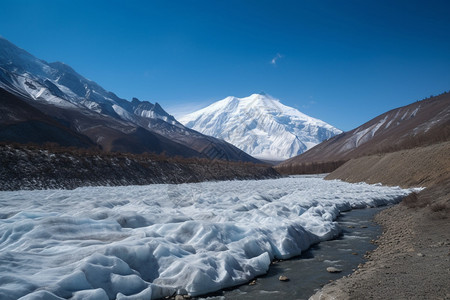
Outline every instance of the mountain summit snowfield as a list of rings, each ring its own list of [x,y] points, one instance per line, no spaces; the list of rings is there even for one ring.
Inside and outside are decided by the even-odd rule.
[[[232,144],[256,158],[270,160],[284,160],[302,153],[329,138],[341,133],[342,131],[322,121],[306,115],[294,108],[283,105],[279,100],[263,93],[243,98],[229,97],[214,103],[207,107],[179,118],[180,122],[186,126],[207,135],[222,139]]]

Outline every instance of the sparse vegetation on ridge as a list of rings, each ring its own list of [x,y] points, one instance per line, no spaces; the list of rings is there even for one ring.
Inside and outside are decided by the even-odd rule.
[[[181,183],[217,180],[252,179],[277,178],[279,174],[273,169],[266,165],[247,162],[235,162],[197,158],[169,157],[163,154],[159,155],[150,153],[138,154],[115,152],[103,152],[97,149],[67,148],[60,147],[55,144],[47,144],[43,147],[35,145],[3,144],[0,148],[0,190],[39,189],[61,188],[66,189],[71,189],[84,186],[121,185],[142,185],[156,183]]]
[[[298,164],[292,164],[280,165],[275,167],[277,171],[281,174],[285,175],[304,174],[312,174],[329,173],[335,170],[345,163],[347,160],[338,160],[340,161],[320,162],[314,162]]]

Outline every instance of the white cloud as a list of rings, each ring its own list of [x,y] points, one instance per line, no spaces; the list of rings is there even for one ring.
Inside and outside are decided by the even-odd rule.
[[[307,109],[316,104],[318,103],[314,100],[310,100],[307,104],[302,105],[302,106],[303,109]],[[311,99],[313,98],[311,97],[310,97]]]
[[[190,101],[187,103],[183,103],[171,105],[170,104],[163,108],[168,112],[168,113],[174,116],[177,120],[182,117],[188,114],[203,108],[211,104],[211,102],[209,101]]]
[[[269,62],[273,65],[276,66],[277,64],[277,60],[284,57],[284,56],[279,53],[278,52],[274,58],[271,58],[273,59]]]

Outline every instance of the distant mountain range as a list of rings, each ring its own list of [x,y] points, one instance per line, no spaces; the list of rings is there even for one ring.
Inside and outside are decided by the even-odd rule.
[[[179,119],[185,126],[206,134],[222,139],[234,145],[254,157],[265,160],[281,161],[297,155],[334,136],[342,131],[320,120],[310,117],[291,107],[284,105],[278,100],[266,94],[262,93],[243,98],[229,97],[216,102],[205,108],[184,116]]]
[[[323,164],[335,162],[343,162],[354,158],[373,154],[390,152],[420,146],[424,146],[443,141],[450,140],[450,93],[443,94],[410,104],[387,112],[350,131],[338,135],[318,145],[305,153],[285,161],[277,166],[278,170],[283,170],[288,173],[301,165],[316,164]]]
[[[200,133],[184,126],[167,113],[158,103],[154,104],[134,98],[131,102],[117,97],[114,93],[106,91],[96,83],[85,78],[76,72],[69,66],[59,62],[48,63],[35,57],[0,37],[0,141],[5,141],[25,143],[30,142],[41,144],[47,142],[54,142],[64,146],[87,147],[96,146],[108,151],[118,151],[136,153],[148,152],[163,153],[188,157],[204,157],[224,160],[258,162],[259,161],[229,143]]]

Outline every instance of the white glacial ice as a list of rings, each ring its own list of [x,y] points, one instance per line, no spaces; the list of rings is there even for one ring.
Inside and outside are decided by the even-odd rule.
[[[155,299],[170,295],[178,291],[185,291],[192,295],[199,295],[247,282],[254,277],[266,272],[272,259],[296,256],[315,243],[336,237],[341,230],[335,221],[340,211],[395,203],[411,191],[396,187],[328,181],[315,177],[293,177],[274,180],[210,182],[188,184],[115,187],[88,187],[71,190],[55,190],[0,192],[0,299]]]

